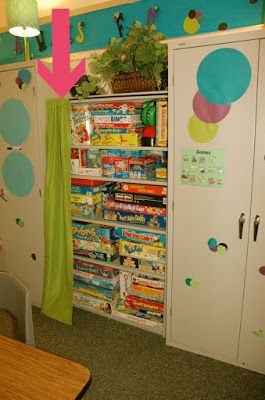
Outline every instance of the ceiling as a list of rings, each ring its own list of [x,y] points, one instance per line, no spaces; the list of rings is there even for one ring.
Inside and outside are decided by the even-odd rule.
[[[51,12],[52,8],[69,8],[72,15],[82,14],[83,13],[109,7],[116,6],[123,4],[136,2],[140,0],[37,0],[38,4],[39,14],[41,24],[42,23],[51,22]],[[6,7],[6,0],[0,0],[0,31],[4,31],[7,30],[7,26]]]

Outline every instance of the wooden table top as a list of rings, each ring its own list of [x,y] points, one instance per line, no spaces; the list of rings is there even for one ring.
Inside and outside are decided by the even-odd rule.
[[[0,336],[0,399],[5,400],[72,400],[76,398],[90,380],[90,371],[85,367],[77,363],[50,353],[29,346],[25,344],[1,335]]]

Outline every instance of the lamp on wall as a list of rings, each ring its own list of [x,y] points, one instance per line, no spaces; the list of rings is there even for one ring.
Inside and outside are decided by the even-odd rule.
[[[38,36],[40,33],[39,27],[38,6],[36,0],[6,0],[7,10],[7,16],[9,24],[9,32],[13,35],[25,38],[24,39],[25,55],[25,60],[30,60],[29,51],[29,46],[26,39],[27,37],[31,37]]]

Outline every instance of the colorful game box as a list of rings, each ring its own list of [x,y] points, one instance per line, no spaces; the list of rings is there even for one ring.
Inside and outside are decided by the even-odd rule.
[[[74,290],[73,295],[73,304],[76,305],[87,307],[93,309],[97,311],[104,312],[110,314],[115,303],[115,302],[108,301],[94,297],[85,294]]]
[[[139,204],[125,203],[113,201],[113,200],[109,198],[105,201],[104,206],[107,209],[118,211],[133,213],[138,214],[146,214],[158,216],[166,216],[167,212],[166,208],[161,208],[149,206],[144,206]]]
[[[96,145],[117,146],[140,146],[141,144],[141,134],[139,133],[122,133],[124,134],[116,133],[117,134],[109,133],[104,133],[100,132],[96,129],[91,138],[91,141],[92,145]]]
[[[84,282],[79,281],[74,279],[74,290],[84,293],[88,295],[103,299],[112,301],[118,298],[119,296],[119,290],[117,289],[113,290],[109,290],[101,287],[90,285]]]
[[[156,103],[156,146],[165,146],[165,148],[168,144],[168,107],[167,100],[158,100]]]
[[[78,252],[79,250],[83,251],[84,250],[88,252],[91,251],[91,252],[102,253],[106,253],[107,256],[113,256],[117,254],[118,252],[119,247],[117,242],[109,243],[96,242],[92,241],[84,240],[73,237],[73,247],[75,252]]]
[[[139,259],[127,256],[124,256],[120,255],[120,264],[125,267],[128,268],[144,270],[155,273],[160,274],[164,274],[166,268],[165,263],[158,262],[154,261],[146,260]]]
[[[137,125],[142,125],[141,116],[136,114],[132,114],[130,115],[126,114],[122,114],[118,115],[119,114],[113,115],[109,114],[105,114],[103,115],[94,115],[93,117],[93,121],[95,125],[100,124],[98,125],[105,124],[113,124],[118,127],[121,125],[131,126],[133,124]]]
[[[78,280],[82,282],[85,282],[91,285],[97,286],[111,290],[120,288],[119,287],[120,281],[119,276],[117,276],[113,279],[105,278],[101,276],[88,272],[77,269],[74,269],[74,279]]]
[[[167,199],[166,196],[145,195],[145,194],[132,193],[116,190],[114,194],[114,197],[115,201],[120,202],[139,204],[143,206],[150,206],[157,207],[166,208],[167,203]]]
[[[151,279],[145,276],[138,275],[132,274],[132,285],[137,286],[152,288],[159,289],[163,289],[164,291],[165,286],[165,282],[160,280],[156,278],[153,278]]]
[[[111,243],[117,238],[114,227],[112,227],[101,225],[85,223],[74,221],[72,223],[72,230],[73,238],[79,239],[96,242],[103,243]]]
[[[166,261],[166,249],[164,248],[155,247],[142,244],[138,243],[134,243],[126,240],[121,239],[119,242],[119,246],[120,254],[123,255],[132,257],[137,258],[145,259],[149,260],[162,262]]]
[[[71,193],[71,202],[76,203],[86,204],[91,205],[101,203],[103,198],[101,191],[100,193],[94,194],[94,195],[90,193],[85,195],[83,194],[79,194]]]
[[[98,216],[102,216],[102,203],[98,203],[93,205],[79,203],[77,202],[71,202],[71,215],[74,217],[79,217],[94,218]]]
[[[132,284],[131,288],[129,290],[130,294],[149,300],[160,302],[163,302],[164,298],[164,289],[150,288]]]
[[[146,299],[142,299],[135,296],[129,295],[128,295],[125,300],[125,305],[129,307],[132,305],[138,307],[146,308],[147,309],[160,312],[160,313],[164,313],[164,304],[162,303],[151,301]]]
[[[71,117],[71,123],[72,143],[73,145],[78,144],[83,144],[90,145],[91,131],[91,114],[89,110],[89,105],[85,104],[72,104]]]
[[[107,220],[116,221],[126,223],[131,223],[141,225],[149,226],[153,228],[165,228],[166,226],[166,218],[165,216],[161,216],[146,214],[138,214],[121,211],[117,211],[103,208],[103,218]]]
[[[157,155],[145,155],[140,157],[132,158],[129,161],[129,174],[130,178],[141,179],[151,179],[155,177],[156,175],[156,166],[157,162],[162,159]]]
[[[135,243],[139,243],[147,245],[152,246],[163,248],[166,248],[166,236],[160,234],[141,231],[133,229],[123,228],[115,228],[115,234],[118,238],[127,240],[132,241]]]
[[[141,115],[143,104],[142,102],[129,102],[124,102],[102,103],[96,103],[90,104],[89,109],[92,115],[94,116],[99,114],[100,115],[105,115],[103,114],[112,115]]]
[[[143,312],[137,312],[131,309],[127,308],[126,307],[122,298],[113,308],[112,310],[112,314],[127,319],[134,321],[145,326],[154,328],[159,329],[161,329],[161,334],[163,329],[162,319],[156,317]]]
[[[112,279],[116,278],[119,274],[119,270],[112,267],[106,266],[95,265],[87,262],[75,259],[74,260],[74,269],[78,270],[95,274],[102,277]]]
[[[130,272],[120,271],[120,298],[125,299],[129,292],[129,288],[131,287],[132,283],[132,275]]]
[[[146,194],[148,195],[165,196],[167,195],[167,188],[162,186],[150,185],[137,184],[127,183],[122,183],[121,186],[121,190],[125,192],[133,193]]]
[[[73,178],[71,181],[71,193],[75,194],[86,195],[91,195],[96,194],[102,191],[102,188],[104,188],[106,184],[106,182],[102,181],[91,180],[85,179],[81,179]]]

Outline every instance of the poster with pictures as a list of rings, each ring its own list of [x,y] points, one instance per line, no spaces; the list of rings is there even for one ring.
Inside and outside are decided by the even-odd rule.
[[[204,186],[209,187],[223,187],[225,178],[226,154],[225,150],[215,149],[202,150],[202,149],[190,149],[183,149],[181,153],[181,183],[188,185]]]

